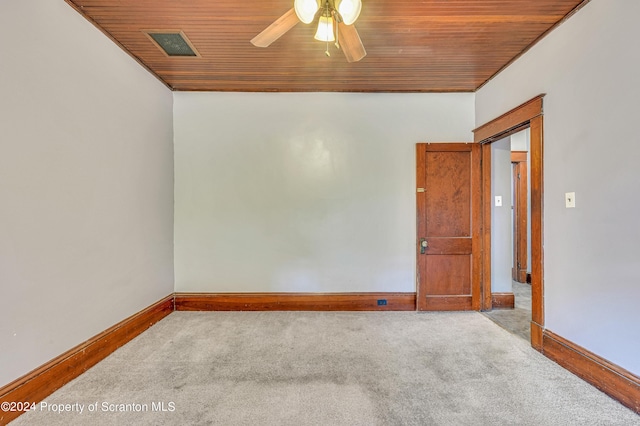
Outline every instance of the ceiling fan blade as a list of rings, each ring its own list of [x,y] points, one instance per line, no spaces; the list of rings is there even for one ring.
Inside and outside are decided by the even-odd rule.
[[[294,8],[292,8],[287,12],[275,21],[264,30],[252,39],[251,42],[254,46],[261,47],[267,47],[279,38],[296,25],[299,21]]]
[[[356,28],[355,25],[347,25],[342,22],[338,23],[339,29],[338,34],[341,47],[348,62],[355,62],[359,61],[366,56],[366,51],[363,45]]]

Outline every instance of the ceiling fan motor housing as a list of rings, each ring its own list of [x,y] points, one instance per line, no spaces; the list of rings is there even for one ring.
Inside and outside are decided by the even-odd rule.
[[[347,25],[353,24],[356,20],[361,12],[362,4],[361,0],[294,0],[294,8],[297,16],[300,21],[306,24],[313,22],[319,10],[323,9],[337,12],[340,19],[338,22],[343,22]]]

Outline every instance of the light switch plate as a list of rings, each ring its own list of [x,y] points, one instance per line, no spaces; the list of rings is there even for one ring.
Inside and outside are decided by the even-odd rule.
[[[495,206],[498,207],[502,206],[502,196],[495,196]]]
[[[566,208],[574,208],[576,207],[575,202],[575,192],[567,192],[569,193],[565,193],[565,200]]]

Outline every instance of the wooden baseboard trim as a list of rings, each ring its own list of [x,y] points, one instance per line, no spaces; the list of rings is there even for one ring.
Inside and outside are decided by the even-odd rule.
[[[473,310],[472,300],[472,296],[426,296],[421,301],[420,310],[429,311],[458,311]]]
[[[58,389],[90,368],[157,322],[174,311],[174,296],[170,295],[115,325],[57,357],[22,377],[0,388],[0,403],[7,402],[21,402],[38,403]],[[5,424],[21,415],[24,411],[0,411],[0,424]]]
[[[416,293],[411,293],[175,293],[175,310],[180,311],[412,311],[416,309]]]
[[[492,293],[492,309],[514,309],[515,305],[515,298],[514,293],[509,293],[506,292],[502,293]]]
[[[563,367],[621,403],[640,415],[640,377],[598,356],[576,344],[563,338],[548,330],[543,330],[543,354]]]

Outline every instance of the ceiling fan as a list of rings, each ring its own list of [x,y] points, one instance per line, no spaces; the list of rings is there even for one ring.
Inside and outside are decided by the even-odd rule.
[[[327,48],[329,42],[336,41],[335,45],[342,50],[348,62],[357,62],[366,56],[366,52],[354,24],[360,13],[362,5],[361,0],[294,0],[294,7],[288,11],[250,41],[253,45],[259,47],[267,47],[300,22],[307,24],[312,23],[319,14],[317,33],[314,38],[327,43]],[[329,56],[328,47],[325,53]]]

